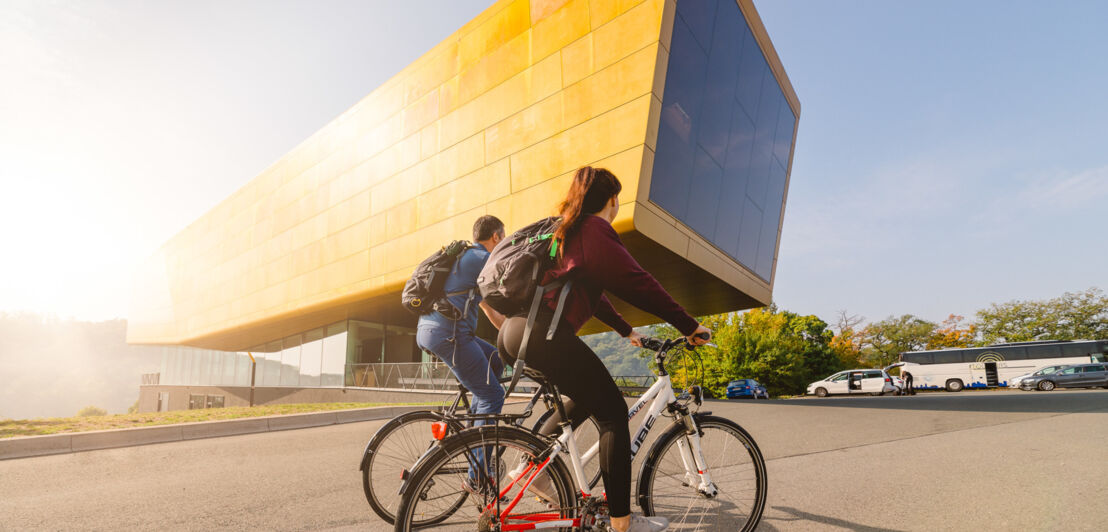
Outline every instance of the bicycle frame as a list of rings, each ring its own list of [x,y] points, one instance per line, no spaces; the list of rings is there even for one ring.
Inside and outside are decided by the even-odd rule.
[[[642,446],[662,411],[669,410],[676,417],[680,416],[686,426],[687,439],[677,443],[685,470],[687,483],[705,495],[714,496],[717,492],[702,453],[700,434],[693,417],[686,408],[680,406],[671,386],[671,378],[662,367],[661,375],[648,391],[642,395],[628,411],[628,422],[648,403],[652,402],[644,418],[631,438],[631,454],[632,460]],[[519,480],[525,481],[522,487],[499,516],[502,531],[532,530],[570,526],[580,527],[582,517],[568,519],[555,514],[535,514],[514,516],[510,513],[522,498],[533,480],[547,468],[553,457],[564,450],[569,454],[572,472],[583,499],[589,500],[596,485],[586,479],[582,465],[595,458],[599,452],[599,441],[581,456],[576,443],[571,424],[564,421],[562,427],[563,433],[551,446],[541,463],[529,465],[520,476],[503,488],[499,495],[502,499]],[[528,521],[526,523],[510,524],[509,519]],[[564,412],[560,410],[563,420],[567,419]]]

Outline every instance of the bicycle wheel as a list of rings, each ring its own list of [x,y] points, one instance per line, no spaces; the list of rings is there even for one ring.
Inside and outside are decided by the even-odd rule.
[[[364,492],[369,505],[377,515],[390,524],[394,523],[396,510],[400,503],[401,497],[399,492],[404,478],[408,477],[416,461],[435,443],[431,431],[431,423],[442,420],[441,416],[429,411],[414,411],[397,416],[381,427],[368,443],[361,466]],[[415,525],[426,526],[446,519],[450,513],[463,503],[467,494],[463,491],[451,506],[445,507],[442,515],[429,516]],[[452,424],[452,429],[456,431],[461,428]]]
[[[511,480],[505,468],[511,469],[518,464],[533,460],[549,448],[550,442],[525,430],[509,426],[483,426],[464,430],[447,438],[421,461],[406,484],[394,526],[397,532],[408,532],[432,516],[442,515],[457,499],[459,493],[465,494],[462,485],[468,478],[474,452],[494,447],[499,439],[500,459],[498,469],[493,475],[502,478],[500,483],[487,482],[483,500],[474,497],[450,514],[448,519],[440,523],[438,530],[489,530],[497,508],[494,492],[504,488]],[[570,474],[560,458],[553,457],[545,470],[550,476],[552,488],[558,499],[552,504],[525,493],[512,512],[513,516],[533,517],[542,515],[552,519],[573,517],[576,498]],[[500,505],[502,512],[522,488],[522,481],[512,486]]]
[[[765,462],[759,449],[748,433],[737,424],[725,418],[696,415],[695,419],[700,430],[703,456],[712,480],[718,491],[715,496],[706,496],[698,491],[699,475],[688,475],[680,447],[690,445],[683,422],[676,423],[654,444],[644,463],[638,490],[639,502],[644,514],[667,517],[671,522],[669,530],[730,530],[753,531],[760,521],[766,500],[767,486]]]
[[[579,452],[583,455],[595,444],[599,441],[599,427],[594,417],[591,416],[573,431]],[[582,465],[586,478],[592,486],[597,486],[601,475],[598,456],[594,455],[592,459]],[[552,409],[543,413],[537,420],[532,428],[532,432],[538,434],[540,429],[547,420],[556,412]]]

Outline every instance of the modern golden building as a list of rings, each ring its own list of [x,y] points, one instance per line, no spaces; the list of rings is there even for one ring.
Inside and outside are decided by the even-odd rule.
[[[289,389],[379,386],[366,364],[421,361],[414,339],[415,319],[400,308],[398,292],[416,264],[448,240],[468,238],[473,221],[482,214],[498,215],[512,230],[553,212],[576,168],[585,164],[611,168],[625,185],[616,229],[637,259],[693,314],[703,315],[769,304],[800,105],[751,0],[500,0],[381,86],[166,243],[144,266],[136,286],[128,330],[129,343],[199,347],[167,349],[158,391],[169,394],[174,386],[249,386],[249,351],[257,360],[256,385]],[[656,318],[616,302],[632,324],[654,323]],[[167,404],[183,407],[171,394]]]

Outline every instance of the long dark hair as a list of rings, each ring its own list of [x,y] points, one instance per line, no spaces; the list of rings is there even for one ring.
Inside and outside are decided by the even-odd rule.
[[[564,242],[566,236],[573,233],[581,221],[583,215],[594,214],[602,210],[610,199],[621,191],[622,186],[614,174],[607,169],[585,166],[577,169],[565,200],[559,205],[559,213],[563,221],[553,236],[560,242]]]

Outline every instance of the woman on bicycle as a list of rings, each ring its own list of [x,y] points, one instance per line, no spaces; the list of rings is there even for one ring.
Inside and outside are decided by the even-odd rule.
[[[663,319],[677,328],[693,345],[702,345],[708,341],[693,335],[710,332],[675,302],[652,275],[644,270],[630,254],[611,225],[619,209],[620,182],[609,170],[585,166],[577,170],[566,198],[559,207],[562,222],[555,234],[559,247],[558,263],[543,277],[543,285],[563,279],[573,280],[560,323],[552,340],[545,339],[559,290],[546,294],[546,305],[533,328],[526,357],[527,366],[539,371],[570,400],[564,403],[574,426],[591,415],[597,420],[600,432],[599,461],[613,528],[620,532],[657,532],[669,526],[665,518],[630,515],[631,455],[626,403],[619,389],[599,358],[575,333],[594,316],[640,347],[641,338],[614,308],[602,292],[607,291],[623,300]],[[498,336],[498,350],[509,364],[514,363],[522,342],[526,321],[526,316],[511,316],[503,323]],[[545,435],[555,432],[560,419],[552,419],[542,428]],[[532,489],[541,495],[542,483],[542,478],[532,484]]]

